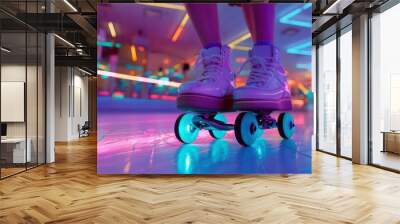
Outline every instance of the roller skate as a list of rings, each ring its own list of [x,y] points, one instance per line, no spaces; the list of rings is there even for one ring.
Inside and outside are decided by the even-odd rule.
[[[233,130],[235,126],[226,123],[227,119],[221,112],[227,112],[232,111],[233,105],[233,84],[234,75],[230,68],[230,48],[226,46],[202,49],[194,69],[195,73],[195,80],[183,84],[178,88],[177,107],[180,109],[188,112],[180,115],[175,122],[175,134],[178,140],[184,143],[191,143],[196,140],[200,130],[204,129],[209,131],[210,135],[216,139],[222,138],[228,130]]]
[[[284,73],[284,69],[281,65],[279,55],[279,50],[271,45],[255,45],[249,53],[249,59],[245,64],[251,63],[250,72],[245,86],[234,90],[234,109],[240,111],[246,111],[239,114],[235,121],[234,129],[236,138],[239,143],[244,146],[249,146],[253,144],[257,138],[261,136],[264,129],[268,129],[277,128],[281,137],[285,139],[291,138],[296,129],[293,117],[289,112],[282,112],[277,119],[272,117],[273,111],[290,111],[292,108],[291,99],[291,95],[288,87],[287,78]]]

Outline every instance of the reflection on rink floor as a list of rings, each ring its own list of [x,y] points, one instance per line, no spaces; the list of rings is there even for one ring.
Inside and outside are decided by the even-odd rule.
[[[98,173],[103,174],[239,174],[298,173],[311,173],[311,149],[312,121],[312,111],[293,112],[298,130],[291,140],[282,140],[276,130],[269,130],[264,132],[263,138],[258,139],[251,147],[243,147],[236,142],[233,131],[229,132],[223,139],[215,140],[209,136],[207,131],[202,131],[194,144],[181,144],[174,136],[174,123],[180,112],[171,110],[163,101],[160,108],[155,106],[156,101],[137,101],[137,105],[131,100],[129,105],[140,108],[140,112],[134,110],[128,111],[103,111],[99,108],[98,119]],[[227,113],[228,121],[233,122],[237,113]],[[146,111],[147,106],[158,109],[153,109]]]

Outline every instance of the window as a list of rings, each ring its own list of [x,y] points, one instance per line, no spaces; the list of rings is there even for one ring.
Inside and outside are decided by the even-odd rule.
[[[340,154],[345,157],[352,158],[352,37],[351,26],[346,30],[344,30],[340,38]]]
[[[371,38],[372,42],[371,51],[372,68],[371,75],[371,93],[370,102],[371,106],[370,117],[371,123],[370,127],[372,145],[370,157],[373,164],[397,170],[400,170],[400,105],[398,97],[400,94],[400,64],[398,59],[398,55],[400,51],[400,46],[399,42],[400,34],[397,29],[400,18],[400,5],[396,5],[380,14],[375,14],[371,20]]]
[[[0,106],[1,115],[0,121],[2,128],[2,137],[0,147],[0,178],[4,178],[11,175],[18,173],[45,163],[45,65],[45,35],[37,30],[29,26],[7,14],[0,12],[0,20],[4,20],[0,25],[0,45],[1,49],[0,66],[0,91],[1,89]],[[38,13],[43,12],[44,1],[25,2],[19,1],[0,1],[0,7],[6,7],[19,10],[19,16],[27,15],[23,13]]]
[[[336,66],[336,39],[334,37],[320,45],[317,52],[318,56],[318,106],[318,133],[317,146],[319,150],[321,150],[332,153],[336,153],[337,144],[336,137],[337,130],[336,126],[336,80],[337,75]]]

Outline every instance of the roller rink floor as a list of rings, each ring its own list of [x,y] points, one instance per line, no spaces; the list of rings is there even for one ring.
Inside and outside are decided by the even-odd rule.
[[[282,140],[276,129],[264,131],[263,137],[258,139],[252,147],[243,147],[236,141],[233,131],[229,131],[223,139],[215,140],[209,135],[208,131],[202,130],[197,140],[192,144],[182,144],[174,136],[174,122],[181,112],[175,109],[175,101],[132,99],[114,99],[106,97],[98,97],[98,129],[97,170],[98,174],[280,174],[311,173],[311,140],[313,123],[312,110],[293,111],[297,130],[291,140]],[[224,113],[232,124],[237,115],[236,113]]]

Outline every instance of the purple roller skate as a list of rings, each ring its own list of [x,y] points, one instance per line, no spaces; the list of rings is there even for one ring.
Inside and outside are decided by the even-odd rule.
[[[175,124],[175,133],[177,138],[184,143],[192,143],[196,138],[201,129],[209,130],[211,136],[217,139],[222,138],[225,134],[227,130],[233,130],[233,124],[226,124],[226,119],[224,115],[218,112],[232,111],[233,105],[233,81],[234,75],[231,71],[230,66],[230,48],[226,46],[214,47],[202,49],[199,56],[198,61],[195,66],[195,80],[183,84],[178,88],[177,107],[182,110],[192,111],[179,116]]]
[[[235,89],[234,94],[234,108],[240,110],[291,110],[292,107],[291,102],[291,95],[288,86],[287,79],[285,75],[279,59],[279,50],[271,45],[260,45],[254,47],[249,53],[249,59],[248,61],[251,65],[251,70],[246,85],[242,87]]]
[[[234,109],[249,112],[242,112],[237,118],[235,122],[235,136],[240,144],[247,146],[251,145],[262,133],[262,129],[269,129],[277,127],[281,137],[286,139],[291,137],[295,130],[294,120],[291,114],[286,112],[280,114],[277,120],[271,117],[271,113],[276,110],[281,111],[289,111],[292,109],[291,96],[288,86],[287,79],[280,61],[279,54],[279,50],[272,45],[255,45],[249,53],[249,59],[245,64],[250,63],[251,67],[246,86],[235,89],[234,94]]]
[[[201,50],[199,57],[194,70],[199,72],[194,74],[196,79],[193,81],[187,82],[181,85],[178,90],[177,104],[178,108],[185,110],[206,111],[231,111],[233,104],[233,86],[232,84],[234,76],[230,68],[230,48],[226,46],[221,47],[213,47]]]

